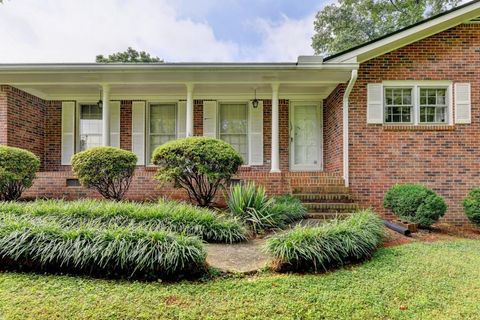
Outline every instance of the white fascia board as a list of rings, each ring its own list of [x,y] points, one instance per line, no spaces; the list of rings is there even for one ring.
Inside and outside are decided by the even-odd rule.
[[[356,61],[360,63],[371,59],[402,47],[435,34],[446,30],[480,16],[480,1],[470,5],[421,24],[372,43],[326,61],[328,63],[339,63]]]

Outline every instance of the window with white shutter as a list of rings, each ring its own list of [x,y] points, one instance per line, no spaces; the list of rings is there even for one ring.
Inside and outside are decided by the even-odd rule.
[[[249,103],[249,126],[248,124],[249,132],[249,165],[263,165],[263,102],[259,101],[257,108],[253,108],[252,103]]]
[[[137,157],[137,165],[145,165],[145,121],[146,105],[145,101],[134,101],[132,104],[132,151]]]

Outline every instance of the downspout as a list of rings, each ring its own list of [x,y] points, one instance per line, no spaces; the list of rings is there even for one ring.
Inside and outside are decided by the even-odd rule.
[[[352,90],[357,79],[358,74],[357,70],[352,70],[351,78],[348,84],[344,93],[343,100],[343,175],[345,187],[349,187],[349,97]]]

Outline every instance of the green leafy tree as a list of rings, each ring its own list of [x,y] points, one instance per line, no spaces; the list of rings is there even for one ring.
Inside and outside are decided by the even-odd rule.
[[[315,33],[312,39],[312,46],[316,54],[330,55],[353,47],[395,31],[457,6],[462,0],[339,0],[337,4],[330,4],[317,13],[314,25]]]
[[[119,52],[111,54],[106,57],[102,55],[96,55],[96,63],[160,63],[164,62],[160,58],[152,56],[144,51],[140,52],[129,46],[127,50],[123,52]]]

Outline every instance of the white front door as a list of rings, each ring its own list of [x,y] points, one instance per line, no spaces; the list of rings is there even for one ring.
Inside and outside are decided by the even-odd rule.
[[[322,170],[323,162],[323,152],[322,148],[323,144],[323,120],[322,109],[320,103],[300,102],[292,102],[290,110],[290,167],[292,171],[317,171]]]

